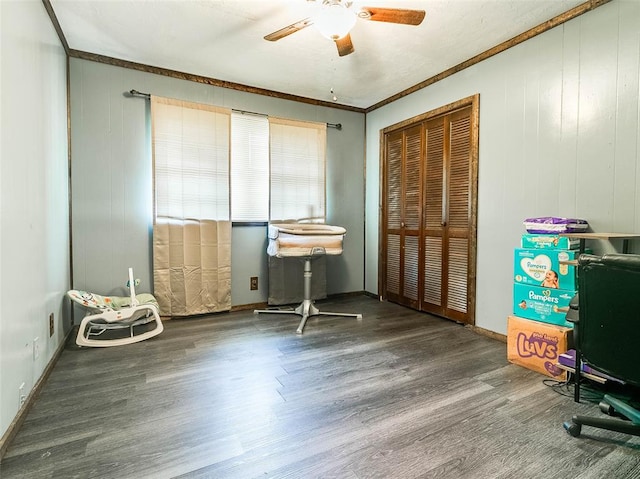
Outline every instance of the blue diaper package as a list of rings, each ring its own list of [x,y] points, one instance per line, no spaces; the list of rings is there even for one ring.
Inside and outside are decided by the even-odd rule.
[[[514,282],[557,289],[572,290],[577,290],[577,281],[576,266],[565,264],[569,261],[576,261],[579,256],[579,251],[573,250],[561,250],[530,248],[515,248],[514,253]]]
[[[561,290],[557,289],[514,283],[513,300],[513,314],[519,317],[570,328],[573,327],[573,323],[566,321],[566,314],[568,310],[570,301],[576,293],[576,291]]]
[[[521,238],[521,248],[551,249],[559,249],[568,250],[579,249],[580,243],[580,239],[574,239],[569,237],[552,234],[523,234]]]

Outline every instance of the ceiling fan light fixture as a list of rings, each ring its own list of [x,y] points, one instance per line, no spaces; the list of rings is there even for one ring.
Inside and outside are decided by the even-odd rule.
[[[313,23],[324,37],[334,41],[342,38],[348,34],[355,24],[357,19],[356,15],[348,6],[340,0],[325,0],[318,7],[313,19]]]

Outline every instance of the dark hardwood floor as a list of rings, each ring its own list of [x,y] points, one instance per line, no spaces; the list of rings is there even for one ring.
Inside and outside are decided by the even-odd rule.
[[[67,346],[0,465],[0,478],[296,478],[518,478],[640,478],[640,438],[584,427],[581,438],[571,438],[561,425],[575,413],[599,415],[597,404],[587,399],[574,404],[570,388],[548,386],[545,376],[506,362],[506,344],[476,333],[460,325],[365,296],[350,296],[318,303],[322,311],[362,312],[364,319],[324,316],[311,318],[302,337],[294,333],[300,318],[292,315],[256,315],[248,311],[166,322],[164,333],[148,341],[116,348],[82,348]]]

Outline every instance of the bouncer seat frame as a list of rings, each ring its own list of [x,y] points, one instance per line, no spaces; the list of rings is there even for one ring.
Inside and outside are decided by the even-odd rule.
[[[96,347],[108,347],[125,345],[145,340],[160,334],[164,329],[159,313],[158,303],[153,295],[146,293],[136,295],[132,268],[129,268],[129,279],[128,284],[130,291],[130,297],[104,296],[80,290],[71,290],[67,292],[68,297],[74,302],[88,310],[86,315],[81,322],[76,337],[77,346]],[[93,339],[103,335],[107,330],[129,328],[129,337],[107,339]],[[155,321],[155,327],[138,334],[134,328],[150,323]]]
[[[362,314],[356,313],[324,312],[319,310],[314,304],[311,285],[312,273],[311,263],[313,259],[326,255],[337,255],[342,254],[342,240],[346,230],[342,227],[319,224],[306,224],[302,223],[296,224],[285,223],[283,224],[270,224],[268,230],[269,243],[267,251],[269,255],[281,258],[288,257],[295,257],[304,260],[303,281],[303,301],[293,310],[270,309],[254,310],[254,314],[292,314],[301,316],[301,320],[296,331],[297,334],[302,334],[308,319],[315,315],[353,317],[362,320]]]

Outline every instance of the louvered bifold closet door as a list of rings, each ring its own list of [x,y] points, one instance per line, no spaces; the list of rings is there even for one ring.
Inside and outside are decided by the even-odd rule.
[[[444,310],[442,297],[443,291],[442,273],[443,269],[443,240],[445,221],[444,198],[444,122],[442,117],[426,122],[424,131],[425,139],[424,228],[424,261],[423,268],[424,280],[422,309],[437,314],[444,315]]]
[[[471,107],[425,121],[424,190],[423,271],[422,310],[463,322],[473,322],[468,305],[470,277],[469,270],[471,199]]]
[[[386,207],[383,213],[383,222],[385,226],[386,254],[384,267],[386,296],[392,301],[399,301],[401,288],[400,279],[401,275],[400,264],[401,238],[402,204],[403,199],[402,190],[402,133],[398,132],[387,137],[386,146],[386,182],[385,189]]]
[[[407,304],[415,308],[419,307],[419,245],[421,206],[421,188],[420,181],[421,177],[420,170],[422,154],[421,127],[417,126],[405,131],[404,138],[405,157],[404,162],[405,169],[404,174],[404,221],[402,226],[404,240],[403,269],[404,273],[403,284],[403,295]]]
[[[419,306],[420,263],[419,254],[420,249],[421,189],[420,184],[422,145],[420,125],[404,131],[389,135],[386,144],[386,187],[385,191],[386,207],[384,222],[386,233],[386,264],[384,270],[386,290],[385,296],[389,299],[414,308]]]
[[[381,230],[381,242],[379,276],[382,298],[467,324],[474,324],[478,149],[478,94],[431,112],[383,130],[383,144]]]
[[[471,154],[470,131],[471,125],[470,108],[454,113],[448,118],[449,144],[447,190],[447,239],[448,261],[447,279],[446,316],[455,319],[466,321],[468,317],[469,267],[471,203],[470,199],[471,169]]]

